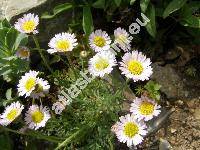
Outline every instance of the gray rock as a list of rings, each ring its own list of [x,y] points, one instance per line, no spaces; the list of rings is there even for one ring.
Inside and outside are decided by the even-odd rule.
[[[164,66],[160,66],[157,64],[153,64],[153,72],[152,79],[154,80],[161,85],[162,85],[161,90],[167,97],[169,99],[189,99],[199,97],[200,93],[200,81],[198,80],[192,79],[188,79],[176,69],[172,67],[173,66],[168,64]]]
[[[18,15],[25,12],[42,4],[46,2],[48,0],[0,0],[0,19],[8,18],[7,19],[9,20],[14,16]]]

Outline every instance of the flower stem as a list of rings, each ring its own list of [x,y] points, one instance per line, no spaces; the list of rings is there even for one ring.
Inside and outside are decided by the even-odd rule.
[[[37,39],[34,35],[32,36],[35,43],[36,47],[37,48],[44,63],[48,69],[51,73],[53,72],[46,59],[43,54],[41,48],[40,50],[40,46],[39,43]]]

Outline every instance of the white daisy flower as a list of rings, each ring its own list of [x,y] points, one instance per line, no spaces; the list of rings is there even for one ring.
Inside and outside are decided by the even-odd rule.
[[[24,106],[17,101],[18,102],[14,102],[10,104],[10,105],[6,107],[4,112],[1,116],[0,114],[0,124],[4,126],[7,126],[8,125],[16,119],[21,113],[24,108]]]
[[[134,101],[131,105],[130,112],[132,112],[132,113],[136,119],[141,120],[147,121],[151,120],[154,116],[158,116],[160,114],[161,110],[160,111],[161,106],[157,104],[154,100],[149,99],[148,97],[144,97],[138,98],[136,96],[136,99]]]
[[[49,45],[50,49],[46,50],[49,51],[47,52],[51,54],[57,52],[66,52],[71,51],[75,48],[74,47],[78,45],[77,40],[74,34],[64,32],[62,33],[56,34],[50,41],[48,45]]]
[[[40,107],[37,105],[32,105],[26,113],[25,116],[25,122],[28,126],[28,128],[37,130],[38,129],[45,126],[46,122],[51,118],[49,111],[49,110],[46,106],[44,107],[40,106]]]
[[[133,145],[135,146],[139,144],[143,141],[143,135],[144,137],[147,133],[146,126],[144,123],[145,122],[135,120],[133,115],[128,114],[124,116],[119,117],[120,121],[116,123],[117,127],[117,130],[115,132],[117,137],[119,141],[123,143],[127,143],[128,148],[129,147]]]
[[[89,37],[89,44],[92,49],[96,52],[99,52],[103,50],[109,50],[111,42],[111,40],[107,33],[104,31],[100,30],[96,30],[96,31],[91,33]]]
[[[30,51],[27,47],[21,46],[23,47],[19,47],[16,53],[16,56],[22,59],[30,60],[29,59],[30,55]]]
[[[35,34],[39,32],[37,31],[36,27],[37,27],[39,23],[39,19],[38,15],[37,15],[30,13],[28,14],[24,14],[22,18],[19,18],[17,22],[15,22],[15,30],[16,28],[19,32],[24,33],[31,33]]]
[[[119,29],[118,27],[115,31],[114,29],[114,34],[115,38],[114,43],[116,44],[122,49],[126,52],[127,51],[131,49],[131,44],[130,46],[131,40],[131,38],[128,32],[124,29],[119,27]]]
[[[49,83],[47,83],[49,82],[41,78],[37,78],[35,88],[30,95],[30,97],[34,98],[35,99],[39,99],[41,97],[45,97],[45,94],[48,94],[50,87]]]
[[[141,80],[143,81],[145,80],[149,80],[149,79],[153,72],[152,70],[151,63],[150,59],[148,58],[140,52],[136,51],[131,52],[133,53],[127,52],[122,58],[122,62],[120,62],[120,66],[121,65],[119,68],[122,72],[127,78],[130,78],[134,80],[134,82]]]
[[[91,75],[95,76],[99,76],[102,77],[106,74],[112,73],[110,72],[113,70],[113,66],[114,66],[118,65],[116,64],[116,60],[115,56],[112,52],[108,51],[102,51],[98,53],[89,60],[89,69],[88,69]]]
[[[30,95],[35,88],[35,86],[37,83],[37,76],[39,72],[33,71],[30,70],[27,74],[26,72],[25,75],[21,77],[20,81],[19,79],[19,84],[17,86],[18,88],[19,96],[21,96],[25,95],[25,97],[30,96]]]

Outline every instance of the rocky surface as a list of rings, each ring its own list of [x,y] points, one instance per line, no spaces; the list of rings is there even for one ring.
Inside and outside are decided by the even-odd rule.
[[[1,19],[5,18],[10,19],[14,16],[18,15],[25,12],[42,4],[46,2],[48,0],[0,0],[0,19]]]
[[[157,64],[153,64],[153,68],[154,72],[152,78],[154,80],[161,85],[162,85],[161,90],[167,97],[169,99],[189,99],[193,98],[198,97],[200,96],[200,84],[199,80],[196,80],[192,78],[189,79],[182,73],[176,68],[169,64],[168,64],[164,66],[160,66]]]

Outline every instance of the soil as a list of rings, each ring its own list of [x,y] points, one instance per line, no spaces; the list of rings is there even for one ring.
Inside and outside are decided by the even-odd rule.
[[[172,148],[176,150],[198,150],[200,147],[200,98],[196,99],[193,99],[189,101],[180,101],[182,100],[177,101],[177,103],[175,111],[170,117],[170,124],[168,128],[166,136],[167,140],[171,143]]]
[[[143,149],[154,149],[166,150],[170,149],[175,150],[198,150],[200,147],[200,97],[198,98],[187,101],[181,100],[176,101],[173,105],[175,107],[175,111],[171,114],[164,128],[160,129],[156,134],[157,135],[152,135],[150,138],[146,139],[146,143],[144,144],[146,148],[140,148]]]

